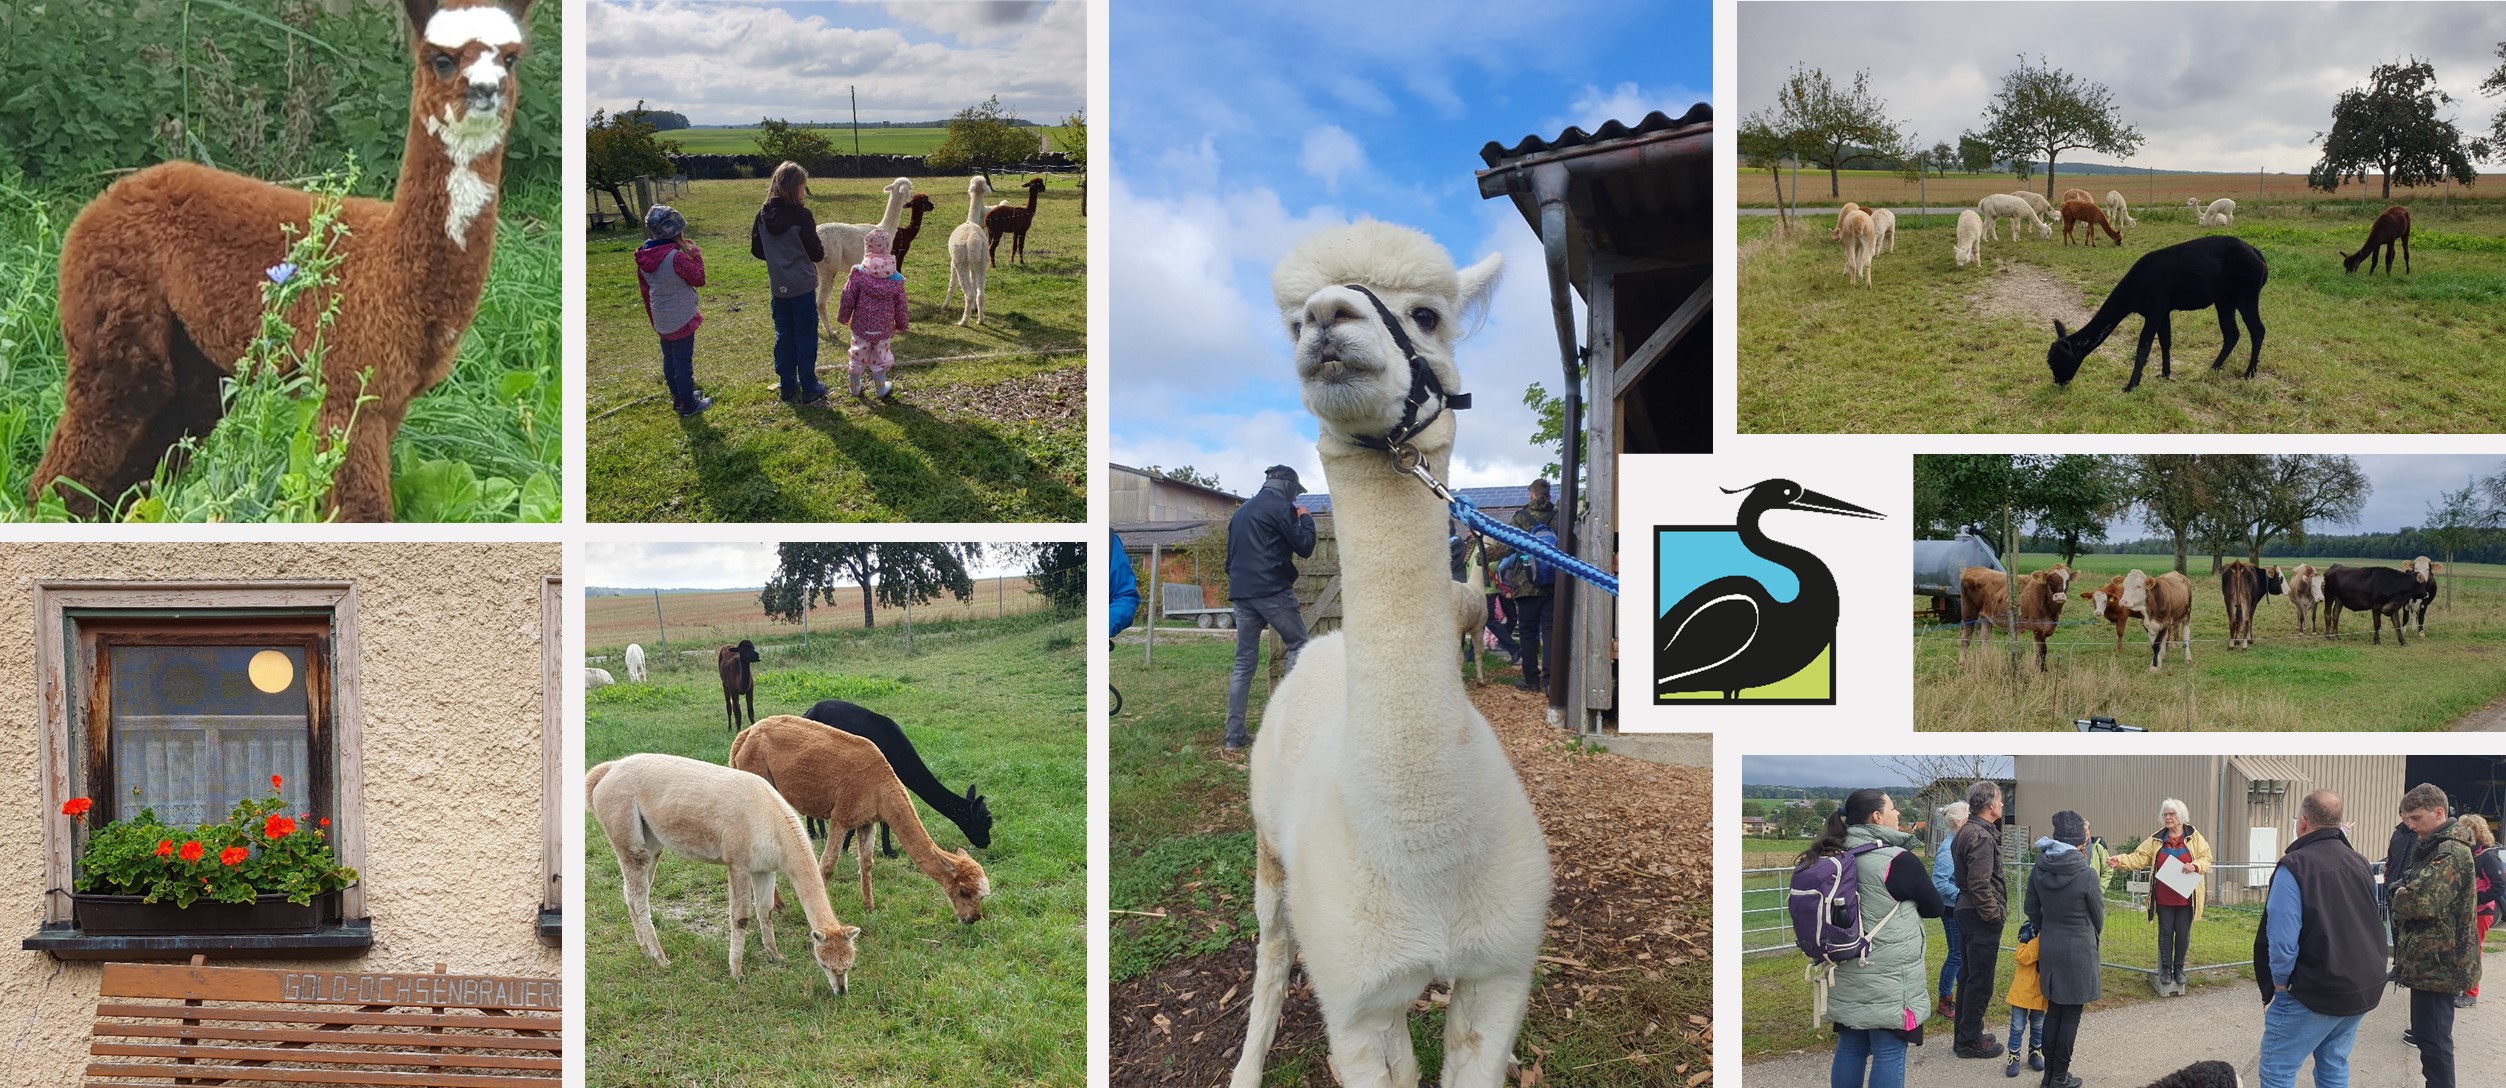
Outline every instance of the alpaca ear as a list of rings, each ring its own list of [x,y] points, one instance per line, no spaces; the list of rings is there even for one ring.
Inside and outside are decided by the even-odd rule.
[[[2057,318],[2053,323],[2058,339],[2065,339],[2070,335],[2063,323]]]
[[[856,926],[847,926],[845,929],[845,936],[848,941],[853,941],[858,940],[862,931],[860,927]]]
[[[428,21],[432,18],[439,6],[438,0],[404,0],[404,8],[412,26],[423,31]]]
[[[1456,308],[1464,313],[1484,312],[1500,273],[1502,262],[1502,253],[1492,254],[1458,272],[1460,290]]]
[[[517,23],[526,23],[533,0],[500,0],[505,8],[515,19]]]

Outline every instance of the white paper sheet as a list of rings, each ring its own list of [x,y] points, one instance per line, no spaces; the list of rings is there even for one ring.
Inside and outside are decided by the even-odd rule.
[[[2203,881],[2200,875],[2187,869],[2180,859],[2169,855],[2156,871],[2154,878],[2188,900]]]

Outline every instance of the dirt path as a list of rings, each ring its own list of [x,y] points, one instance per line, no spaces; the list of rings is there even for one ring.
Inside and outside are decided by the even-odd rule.
[[[1984,256],[1993,262],[1994,272],[1979,290],[1964,297],[1976,315],[1988,318],[2015,318],[2030,326],[2048,326],[2056,319],[2075,329],[2093,316],[2082,291],[2036,265],[1993,256],[1989,241]]]
[[[2480,732],[2485,731],[2506,732],[2506,697],[2502,697],[2452,723],[2451,730],[2459,732]]]

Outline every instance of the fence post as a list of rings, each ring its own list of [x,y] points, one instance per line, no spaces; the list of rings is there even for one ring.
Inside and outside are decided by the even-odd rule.
[[[659,646],[665,663],[674,663],[667,645],[666,626],[664,621],[659,590],[656,586],[653,592],[656,615],[656,623]]]

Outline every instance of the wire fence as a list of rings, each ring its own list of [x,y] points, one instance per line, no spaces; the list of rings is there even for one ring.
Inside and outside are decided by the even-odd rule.
[[[933,636],[955,624],[1049,611],[1053,603],[1022,575],[974,580],[971,595],[963,601],[951,596],[904,607],[874,602],[866,619],[860,589],[843,589],[835,602],[822,601],[808,608],[798,623],[768,618],[754,590],[659,592],[589,596],[585,601],[586,664],[613,664],[628,644],[640,645],[650,668],[665,671],[681,668],[713,669],[718,647],[748,639],[767,655],[782,647],[805,651],[811,642],[851,636],[866,630],[900,629]]]

